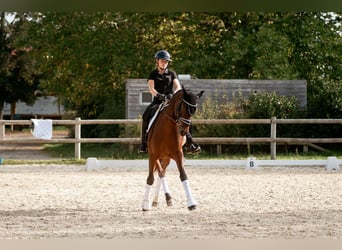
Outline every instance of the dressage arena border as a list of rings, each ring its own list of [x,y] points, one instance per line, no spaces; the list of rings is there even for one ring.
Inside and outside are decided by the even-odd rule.
[[[185,160],[185,166],[208,167],[242,167],[248,169],[256,169],[263,166],[282,166],[286,167],[293,166],[321,166],[326,168],[326,170],[340,170],[340,165],[342,165],[342,159],[338,159],[334,156],[330,156],[325,160],[258,160],[253,157],[249,157],[245,160]],[[87,158],[86,163],[85,169],[88,171],[93,170],[97,170],[109,168],[126,167],[142,167],[146,168],[148,164],[148,160],[99,160],[93,157],[89,157],[91,158]],[[175,161],[171,160],[170,167],[176,167]]]

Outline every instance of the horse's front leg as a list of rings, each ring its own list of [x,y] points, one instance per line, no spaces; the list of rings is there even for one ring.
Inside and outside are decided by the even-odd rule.
[[[143,211],[147,211],[151,210],[151,198],[152,186],[154,182],[154,172],[156,161],[153,157],[150,156],[149,161],[149,173],[147,179],[146,187],[144,196],[142,204],[142,209]]]
[[[184,188],[186,195],[187,201],[187,205],[189,210],[195,210],[197,206],[197,202],[194,199],[191,190],[187,175],[186,174],[184,167],[184,161],[183,154],[181,151],[179,155],[178,153],[178,157],[175,160],[180,174],[180,178]]]

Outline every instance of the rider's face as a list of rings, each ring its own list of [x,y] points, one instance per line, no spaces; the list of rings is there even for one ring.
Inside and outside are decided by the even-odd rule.
[[[159,68],[163,70],[165,70],[166,69],[168,65],[168,61],[164,59],[159,59],[157,60],[158,68]]]

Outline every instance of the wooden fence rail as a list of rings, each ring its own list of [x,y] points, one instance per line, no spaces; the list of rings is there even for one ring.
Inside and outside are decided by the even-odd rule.
[[[226,137],[196,137],[196,142],[203,144],[217,145],[217,149],[218,153],[221,153],[221,145],[228,144],[253,144],[270,143],[270,149],[271,159],[276,159],[276,147],[277,143],[284,143],[298,145],[312,145],[315,143],[342,143],[342,138],[278,138],[276,132],[277,124],[342,124],[342,119],[277,119],[273,117],[270,119],[213,119],[209,120],[201,119],[194,119],[192,124],[224,124],[228,125],[235,124],[270,124],[270,137],[252,137],[248,138]],[[45,139],[29,138],[7,138],[5,132],[5,126],[24,125],[31,126],[32,122],[29,120],[0,120],[0,144],[13,144],[20,143],[24,144],[35,143],[39,144],[50,143],[75,143],[75,159],[81,159],[81,143],[122,143],[129,144],[130,150],[131,152],[133,150],[133,146],[140,143],[140,138],[81,138],[81,125],[109,125],[118,124],[129,125],[131,124],[139,126],[142,120],[137,119],[113,119],[81,120],[79,117],[74,120],[53,120],[53,125],[70,125],[75,126],[75,138],[55,138],[44,140]]]

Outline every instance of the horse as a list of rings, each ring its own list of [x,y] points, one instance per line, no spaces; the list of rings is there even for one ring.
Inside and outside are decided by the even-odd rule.
[[[195,113],[197,106],[197,99],[201,97],[204,91],[195,94],[189,90],[186,90],[183,85],[182,88],[173,95],[170,100],[166,99],[162,104],[164,107],[159,113],[148,133],[147,142],[148,147],[149,167],[145,193],[142,204],[142,211],[150,211],[152,207],[156,207],[158,203],[158,196],[162,185],[163,186],[166,202],[168,206],[172,206],[172,200],[166,180],[165,174],[171,159],[175,161],[180,175],[180,179],[183,185],[186,194],[188,210],[196,210],[197,202],[193,199],[187,175],[184,168],[184,157],[182,148],[186,141],[185,135],[188,133],[191,125],[191,118]],[[158,174],[155,195],[151,205],[151,200],[152,186],[154,182],[154,174],[157,170]]]

